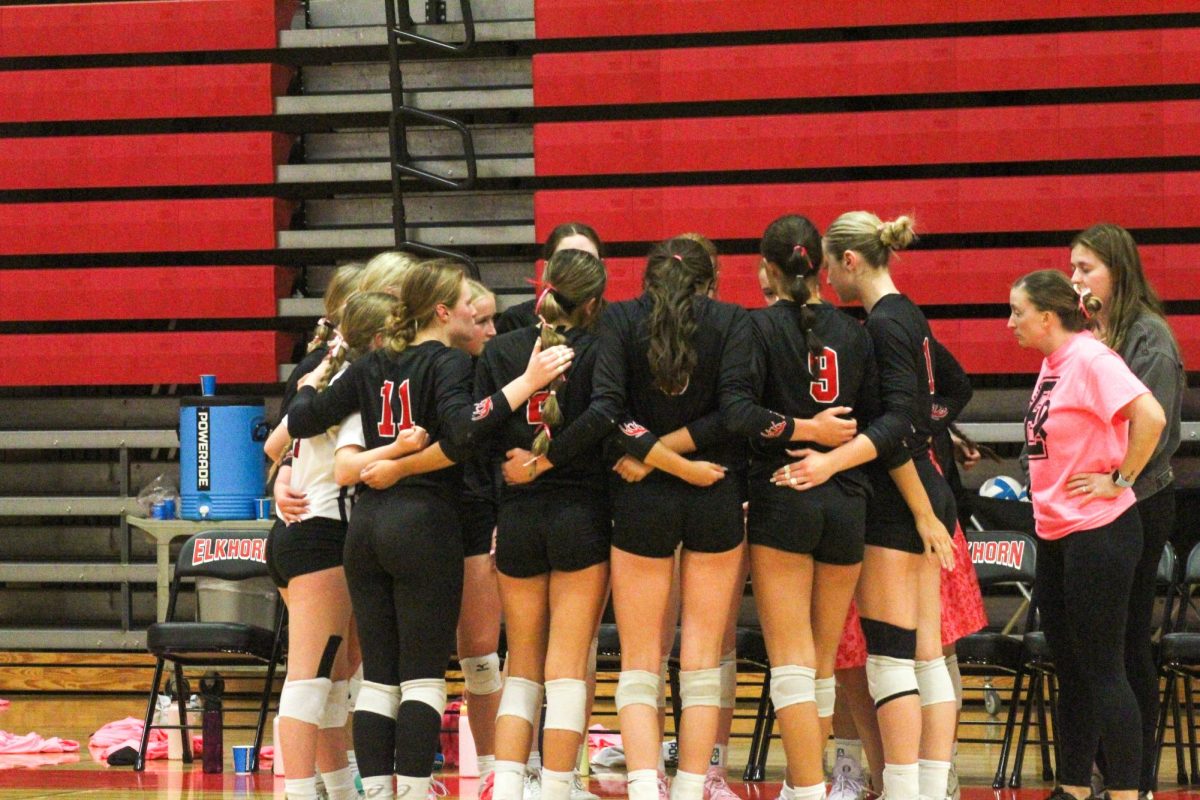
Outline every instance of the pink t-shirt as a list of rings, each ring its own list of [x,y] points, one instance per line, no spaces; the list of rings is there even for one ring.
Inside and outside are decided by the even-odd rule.
[[[1128,439],[1128,422],[1117,412],[1148,390],[1132,373],[1120,357],[1086,331],[1072,337],[1044,360],[1025,418],[1025,434],[1028,451],[1032,499],[1038,537],[1049,540],[1058,539],[1073,532],[1100,527],[1116,519],[1136,502],[1131,488],[1112,499],[1070,497],[1066,485],[1070,476],[1084,472],[1111,473],[1124,460]]]

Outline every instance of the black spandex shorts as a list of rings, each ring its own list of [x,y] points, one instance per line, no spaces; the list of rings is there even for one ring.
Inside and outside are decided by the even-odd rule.
[[[291,579],[330,568],[342,566],[347,526],[343,521],[321,517],[315,517],[288,525],[277,519],[268,536],[266,555],[268,571],[274,583],[281,588],[286,588]]]
[[[731,472],[725,478],[706,488],[696,487],[668,476],[651,476],[639,483],[616,483],[613,498],[613,546],[639,556],[661,558],[672,556],[679,545],[693,552],[720,553],[736,548],[744,539],[743,482]]]
[[[867,505],[865,544],[918,554],[925,553],[924,545],[916,529],[914,519],[897,487],[885,470],[878,469],[870,471],[874,491]],[[913,461],[935,513],[953,536],[957,522],[957,509],[952,491],[935,465],[928,458]]]
[[[496,565],[499,572],[512,578],[528,578],[554,571],[571,572],[608,562],[611,536],[611,514],[607,494],[580,488],[550,487],[536,491],[513,493],[503,499],[498,509],[496,551]]]
[[[460,513],[464,544],[464,557],[486,555],[491,552],[493,536],[497,521],[497,511],[492,503],[481,500],[465,498],[460,505]]]
[[[863,557],[866,498],[856,494],[849,494],[834,480],[804,492],[770,484],[769,472],[759,477],[752,477],[749,490],[748,539],[750,544],[765,546],[791,553],[812,555],[815,561],[835,565],[852,565],[860,563]]]

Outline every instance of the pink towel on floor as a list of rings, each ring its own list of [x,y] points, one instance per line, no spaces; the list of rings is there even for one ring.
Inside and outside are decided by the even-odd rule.
[[[4,699],[0,698],[0,710],[3,710],[7,708],[11,705],[11,701]]]
[[[139,748],[144,726],[143,720],[131,717],[104,725],[90,737],[88,747],[94,759],[98,761],[106,761],[110,754],[124,747]],[[167,731],[152,727],[147,750],[146,760],[162,759],[168,756]]]
[[[79,742],[61,739],[57,737],[45,738],[35,733],[28,733],[22,736],[0,730],[0,754],[53,753],[78,752],[79,748]]]

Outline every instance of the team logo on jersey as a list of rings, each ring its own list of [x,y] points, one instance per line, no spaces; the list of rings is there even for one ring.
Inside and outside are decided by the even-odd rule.
[[[479,421],[487,417],[492,412],[493,404],[491,397],[487,397],[475,404],[472,416],[472,421]]]
[[[934,402],[931,407],[931,419],[935,421],[939,421],[946,418],[949,413],[949,409],[944,405]]]
[[[1026,443],[1030,460],[1037,460],[1048,458],[1045,425],[1048,418],[1050,401],[1050,395],[1059,380],[1059,376],[1052,376],[1045,379],[1039,384],[1031,400],[1024,419]]]
[[[633,438],[638,438],[647,433],[648,429],[635,421],[625,421],[618,426],[623,435]]]
[[[777,421],[772,423],[766,428],[761,433],[762,438],[772,439],[777,438],[783,434],[786,428],[786,419],[781,418]]]

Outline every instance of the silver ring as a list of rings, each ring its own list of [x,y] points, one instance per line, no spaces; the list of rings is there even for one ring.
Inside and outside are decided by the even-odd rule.
[[[798,482],[797,480],[794,476],[789,478],[789,482],[791,486],[796,486]]]

